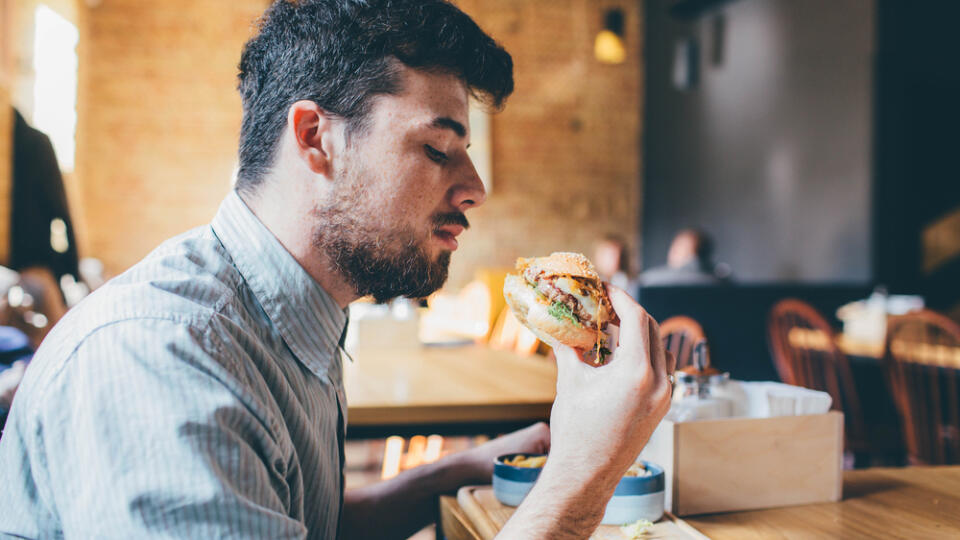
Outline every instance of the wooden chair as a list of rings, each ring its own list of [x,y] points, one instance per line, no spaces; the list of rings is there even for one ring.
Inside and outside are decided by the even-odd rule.
[[[698,342],[705,341],[705,334],[700,324],[695,320],[686,316],[674,316],[663,321],[660,325],[660,333],[666,349],[674,354],[676,361],[676,370],[692,365],[693,361],[693,351]]]
[[[909,462],[913,464],[960,464],[960,402],[957,397],[960,384],[960,325],[940,314],[926,309],[916,312],[891,318],[888,323],[885,345],[885,361],[887,378],[895,404],[899,413]]]
[[[847,450],[855,453],[869,450],[867,435],[858,395],[847,357],[837,347],[833,330],[827,321],[808,303],[795,299],[786,299],[777,303],[772,309],[768,319],[769,340],[775,366],[783,382],[829,393],[833,400],[832,408],[844,412],[846,426],[845,437]]]

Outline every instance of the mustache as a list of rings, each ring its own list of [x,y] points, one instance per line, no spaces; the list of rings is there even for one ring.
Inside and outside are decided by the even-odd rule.
[[[450,212],[448,213],[443,213],[433,216],[432,221],[436,228],[451,224],[463,226],[465,229],[469,229],[470,226],[468,221],[464,214],[460,212]]]

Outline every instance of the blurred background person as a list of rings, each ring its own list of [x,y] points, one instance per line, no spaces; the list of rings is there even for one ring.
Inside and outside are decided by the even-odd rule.
[[[692,229],[685,229],[676,234],[669,248],[666,265],[652,268],[643,272],[640,277],[640,281],[643,286],[674,285],[704,285],[725,283],[729,280],[730,270],[726,264],[714,264],[713,259],[714,245],[710,236],[703,231]]]
[[[629,292],[633,295],[633,288],[635,284],[635,277],[631,271],[631,262],[629,250],[623,237],[616,234],[607,234],[595,244],[593,261],[601,279]]]
[[[9,268],[3,267],[0,279],[0,429],[5,422],[6,416],[33,351],[38,347],[52,327],[67,311],[66,299],[60,283],[75,283],[79,274],[78,253],[63,178],[51,140],[46,134],[30,126],[21,113],[13,108],[12,166],[12,191]]]
[[[10,268],[21,273],[28,268],[42,268],[50,271],[57,283],[63,275],[79,276],[77,247],[62,176],[50,137],[29,125],[20,112],[14,109],[13,166],[13,198],[11,222],[11,239]]]
[[[19,328],[13,326],[16,321],[20,327],[24,322],[22,307],[26,294],[21,286],[21,275],[3,266],[0,266],[0,435],[14,396],[35,347],[31,342],[30,337]],[[10,290],[15,288],[19,289],[10,294]]]

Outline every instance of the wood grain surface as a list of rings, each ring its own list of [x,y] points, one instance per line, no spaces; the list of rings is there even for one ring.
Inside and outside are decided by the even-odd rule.
[[[873,538],[896,539],[960,539],[960,466],[947,467],[918,467],[899,469],[877,469],[845,472],[844,501],[765,510],[684,518],[688,523],[715,540],[732,539],[750,540],[756,539]]]
[[[843,415],[835,411],[825,414],[753,419],[737,418],[675,424],[674,471],[667,479],[672,483],[672,504],[667,507],[675,513],[684,516],[714,512],[764,508],[840,500],[842,479]]]
[[[460,489],[455,500],[446,497],[441,500],[441,511],[443,530],[448,540],[492,540],[514,512],[516,508],[503,505],[495,498],[491,486],[468,486]],[[669,540],[702,540],[706,538],[681,520],[667,514],[651,528],[651,533],[645,538]],[[618,525],[601,525],[590,538],[594,540],[623,540],[627,538]],[[458,528],[455,523],[458,511],[461,518],[469,520],[469,532],[463,533],[468,527]]]
[[[674,523],[682,528],[690,526],[712,540],[761,540],[852,539],[923,539],[935,540],[960,538],[960,466],[939,467],[884,468],[844,472],[844,498],[841,502],[805,505],[763,510],[687,517]],[[441,499],[441,513],[448,540],[480,540],[488,538],[472,527],[473,517],[458,504],[458,499],[445,497]],[[492,511],[487,510],[487,518],[499,528],[513,511],[509,508],[499,509],[494,505]],[[492,505],[483,502],[484,492],[492,496],[491,488],[473,488],[479,495],[480,506]],[[465,534],[457,533],[447,525],[457,521],[462,523],[461,530],[472,531]],[[594,538],[618,538],[608,535]]]
[[[353,362],[344,361],[344,378],[351,426],[398,424],[418,424],[460,422],[491,422],[547,419],[555,396],[556,364],[540,356],[523,357],[509,352],[493,350],[482,346],[451,347],[428,347],[367,348],[356,351]]]

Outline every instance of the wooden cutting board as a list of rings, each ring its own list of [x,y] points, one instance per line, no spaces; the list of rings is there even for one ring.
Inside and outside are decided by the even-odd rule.
[[[514,512],[515,508],[504,505],[496,499],[491,486],[467,486],[460,489],[457,494],[457,501],[461,508],[484,540],[492,540]],[[666,512],[664,517],[652,527],[652,531],[642,538],[664,540],[710,540],[684,521]],[[628,537],[621,532],[619,525],[601,525],[590,538],[594,540],[624,540]]]

